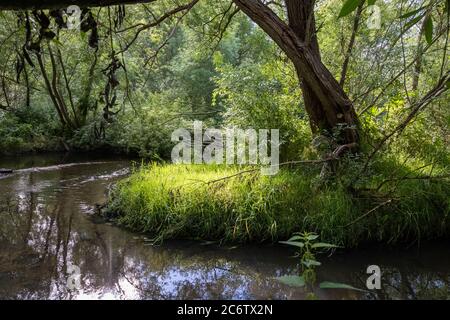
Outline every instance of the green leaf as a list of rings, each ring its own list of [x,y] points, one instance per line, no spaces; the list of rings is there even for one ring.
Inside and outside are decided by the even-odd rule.
[[[425,16],[425,13],[422,14],[418,16],[413,19],[412,19],[407,23],[405,25],[405,30],[404,28],[403,33],[405,33],[407,31],[418,22]]]
[[[400,16],[399,15],[399,19],[405,19],[413,16],[417,14],[417,13],[421,11],[426,7],[424,6],[422,7],[421,7],[417,9],[404,14]]]
[[[311,241],[317,239],[319,236],[315,234],[310,234],[312,235],[308,235],[306,238],[306,239]]]
[[[425,28],[424,33],[425,31],[425,36],[426,40],[429,45],[432,43],[433,35],[433,21],[431,17],[432,16],[428,16],[425,22]]]
[[[293,236],[289,239],[287,240],[288,242],[293,241],[304,239],[300,236],[298,235],[294,235],[296,236]]]
[[[312,266],[320,266],[321,264],[320,262],[315,260],[309,259],[306,260],[301,262],[308,268],[310,268]]]
[[[280,282],[282,283],[290,286],[301,287],[305,286],[305,281],[303,277],[301,276],[282,276],[280,277],[276,277],[275,279]]]
[[[389,113],[385,110],[376,115],[376,119],[379,120],[383,120],[388,114]]]
[[[302,248],[304,247],[304,243],[303,242],[293,241],[281,241],[278,243],[285,244],[298,247]]]
[[[368,5],[370,6],[375,4],[376,0],[368,0]]]
[[[63,47],[63,45],[56,37],[51,40],[51,41],[55,43],[57,46],[62,47]]]
[[[342,7],[338,17],[340,18],[346,16],[355,10],[363,0],[347,0]]]
[[[338,246],[332,244],[326,243],[316,243],[311,246],[313,248],[337,248]]]
[[[341,283],[331,282],[326,281],[321,283],[320,283],[319,287],[322,289],[345,289],[354,290],[358,291],[365,292],[365,290],[353,287],[353,286]]]

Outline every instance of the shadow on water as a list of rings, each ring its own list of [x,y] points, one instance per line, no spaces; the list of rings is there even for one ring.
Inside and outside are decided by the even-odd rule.
[[[289,248],[268,245],[233,248],[189,242],[167,242],[160,246],[151,246],[144,236],[131,233],[106,223],[97,223],[93,217],[96,205],[106,201],[106,191],[111,184],[129,173],[130,161],[79,156],[74,158],[57,155],[0,159],[0,166],[18,170],[14,174],[0,178],[0,298],[13,299],[300,299],[307,297],[303,290],[286,286],[275,281],[272,277],[298,273],[299,267]],[[407,250],[386,250],[372,249],[336,254],[330,258],[323,257],[318,276],[320,280],[343,282],[359,288],[365,288],[367,265],[378,264],[382,271],[382,289],[366,293],[339,289],[315,290],[319,299],[442,299],[449,298],[450,266],[450,243],[439,244],[431,244]]]

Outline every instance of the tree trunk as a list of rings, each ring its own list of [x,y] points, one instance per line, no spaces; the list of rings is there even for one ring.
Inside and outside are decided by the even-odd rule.
[[[279,46],[291,60],[295,67],[300,81],[304,99],[305,109],[309,116],[313,132],[330,135],[335,130],[339,128],[337,138],[337,143],[354,147],[359,143],[358,126],[358,119],[351,102],[335,78],[321,61],[320,52],[315,29],[314,0],[285,0],[290,25],[285,24],[271,9],[259,1],[255,0],[234,0],[235,4],[266,32]]]
[[[289,25],[301,41],[308,45],[312,52],[320,59],[320,52],[316,34],[314,29],[315,27],[314,15],[309,14],[312,10],[310,0],[306,0],[302,6],[299,6],[296,0],[287,0],[286,3],[288,13]],[[314,92],[310,85],[303,79],[301,66],[297,64],[294,64],[299,79],[304,101],[305,108],[310,118],[310,123],[313,133],[320,133],[321,129],[326,127],[325,115],[322,109],[320,100]]]

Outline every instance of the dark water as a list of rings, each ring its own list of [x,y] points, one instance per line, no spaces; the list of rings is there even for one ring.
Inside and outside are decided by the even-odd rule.
[[[290,249],[275,245],[235,247],[219,247],[215,245],[189,242],[167,242],[160,246],[152,246],[143,235],[134,234],[95,219],[96,204],[105,203],[108,186],[129,173],[130,162],[126,160],[89,156],[75,158],[58,154],[42,156],[7,158],[0,159],[0,167],[19,169],[13,174],[0,177],[0,298],[7,299],[256,299],[305,299],[306,291],[278,283],[273,277],[298,273],[299,266]],[[322,257],[317,280],[343,282],[365,290],[367,265],[380,265],[382,288],[365,293],[341,289],[315,289],[316,296],[321,299],[449,299],[450,267],[450,242],[441,242],[437,244],[424,244],[405,250],[368,249],[335,254],[331,257]]]

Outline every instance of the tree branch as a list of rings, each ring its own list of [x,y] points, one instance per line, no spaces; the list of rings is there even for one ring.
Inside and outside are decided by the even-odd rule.
[[[0,10],[25,10],[42,9],[46,9],[65,8],[71,5],[76,5],[80,7],[99,7],[116,5],[120,5],[142,3],[149,3],[157,1],[155,0],[18,0],[14,1],[4,1],[0,2]]]
[[[356,37],[363,8],[364,2],[363,0],[360,5],[358,7],[355,15],[352,32],[350,40],[345,57],[341,73],[340,81],[339,82],[341,86],[344,86],[345,81],[349,63]]]
[[[346,228],[356,223],[364,218],[377,210],[382,207],[392,202],[394,200],[392,199],[388,199],[388,200],[378,205],[367,212],[353,221],[341,227]]]
[[[374,156],[382,147],[387,141],[395,135],[401,133],[423,108],[424,108],[443,93],[449,89],[448,84],[450,81],[450,71],[447,72],[438,82],[422,99],[412,106],[411,110],[404,120],[390,133],[383,138],[376,146],[372,152],[369,156],[361,172],[364,172],[367,168],[371,160]]]
[[[194,0],[189,3],[185,5],[180,6],[167,12],[156,20],[150,23],[137,25],[118,31],[120,33],[134,28],[139,27],[137,31],[131,41],[124,46],[124,48],[119,51],[118,54],[120,54],[128,50],[131,45],[136,41],[138,37],[141,32],[150,28],[153,27],[157,26],[163,22],[167,19],[178,13],[186,10],[188,11],[200,0]]]

